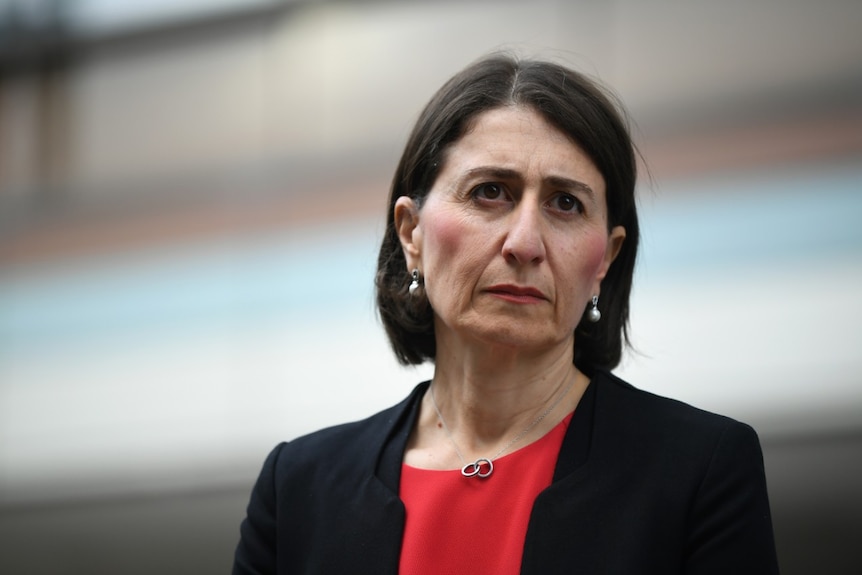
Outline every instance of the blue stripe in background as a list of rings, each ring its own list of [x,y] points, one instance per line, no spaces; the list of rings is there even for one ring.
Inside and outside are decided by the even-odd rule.
[[[816,169],[792,169],[773,174],[760,173],[725,176],[717,179],[675,183],[662,189],[654,200],[647,192],[641,196],[641,212],[644,242],[644,259],[649,261],[650,268],[669,271],[688,270],[698,266],[723,267],[754,264],[759,265],[826,257],[845,257],[862,251],[862,169],[854,164]]]

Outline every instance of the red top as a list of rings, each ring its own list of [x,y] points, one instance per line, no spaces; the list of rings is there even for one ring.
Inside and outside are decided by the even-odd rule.
[[[494,473],[488,478],[462,477],[460,470],[428,470],[402,465],[400,496],[406,507],[406,522],[399,569],[401,575],[477,574],[514,575],[519,573],[529,519],[535,498],[551,484],[559,452],[573,414],[569,415],[538,441],[493,461]]]

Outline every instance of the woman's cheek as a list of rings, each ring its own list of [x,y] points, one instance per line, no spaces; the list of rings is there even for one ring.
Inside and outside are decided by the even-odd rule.
[[[576,269],[579,277],[573,279],[579,283],[585,281],[591,283],[596,277],[602,268],[607,247],[608,242],[605,236],[597,234],[591,234],[579,238],[576,244],[572,246],[569,256],[570,260],[578,263],[571,268]]]
[[[463,227],[454,218],[436,217],[431,219],[431,223],[426,227],[424,240],[428,258],[437,261],[438,265],[448,265],[457,263],[452,259],[457,256],[465,242],[465,235]]]

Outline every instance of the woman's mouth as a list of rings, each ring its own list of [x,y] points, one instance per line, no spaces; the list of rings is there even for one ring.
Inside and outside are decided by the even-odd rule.
[[[548,301],[548,299],[541,290],[527,286],[520,286],[508,284],[501,284],[488,287],[484,291],[489,294],[498,298],[515,303],[538,303]]]

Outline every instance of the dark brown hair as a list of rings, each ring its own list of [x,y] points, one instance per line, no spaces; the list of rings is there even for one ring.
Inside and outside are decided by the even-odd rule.
[[[443,163],[445,151],[465,133],[473,119],[482,112],[510,105],[526,106],[541,114],[549,123],[566,134],[587,153],[605,180],[609,230],[618,225],[626,228],[626,236],[619,253],[602,282],[600,308],[603,316],[598,324],[582,320],[575,331],[574,363],[588,375],[597,369],[611,369],[619,363],[624,340],[628,344],[629,299],[639,236],[639,229],[634,194],[636,178],[636,153],[621,106],[594,81],[561,65],[545,61],[519,59],[506,55],[493,55],[480,60],[458,73],[440,88],[422,112],[410,135],[392,181],[388,207],[387,225],[379,254],[376,281],[376,296],[379,313],[396,356],[402,364],[419,364],[436,356],[433,313],[425,297],[410,297],[407,289],[410,279],[394,220],[394,206],[400,196],[409,196],[420,206],[432,187]]]

